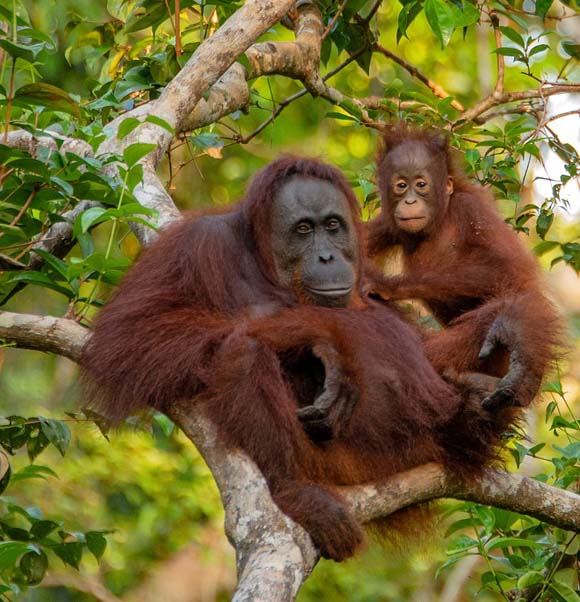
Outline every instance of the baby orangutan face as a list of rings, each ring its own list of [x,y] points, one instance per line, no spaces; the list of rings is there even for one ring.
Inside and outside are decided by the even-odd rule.
[[[449,197],[453,191],[453,179],[448,175],[446,163],[440,158],[431,154],[428,148],[420,141],[410,140],[395,147],[387,153],[381,168],[388,172],[387,209],[391,211],[396,225],[402,231],[413,234],[418,234],[427,230],[438,212],[445,210]]]

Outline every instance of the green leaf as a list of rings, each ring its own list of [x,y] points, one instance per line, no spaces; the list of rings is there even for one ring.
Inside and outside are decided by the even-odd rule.
[[[15,482],[22,480],[30,479],[35,478],[40,478],[45,479],[47,474],[58,478],[58,476],[52,469],[47,466],[31,464],[24,467],[18,471],[13,475],[12,481]]]
[[[543,19],[545,18],[549,10],[553,3],[553,0],[536,0],[535,5],[535,14]]]
[[[442,49],[447,45],[455,29],[455,22],[454,13],[450,5],[443,0],[425,0],[424,8],[426,17],[429,25],[431,29],[439,41]]]
[[[546,211],[542,210],[536,221],[536,230],[540,238],[544,239],[552,224],[554,219],[554,215],[552,211]]]
[[[29,284],[34,284],[51,289],[71,299],[75,296],[75,294],[70,287],[66,287],[57,283],[44,273],[38,272],[25,272],[10,276],[9,282],[23,282]]]
[[[140,120],[134,117],[128,117],[122,121],[118,129],[117,133],[117,137],[120,141],[124,138],[141,124]]]
[[[479,519],[472,517],[474,518],[467,518],[456,521],[449,526],[445,533],[445,537],[447,537],[459,530],[461,530],[469,527],[473,527],[480,526],[481,523]]]
[[[576,591],[566,584],[554,581],[548,586],[548,591],[553,595],[555,600],[559,602],[580,602],[580,596],[576,592]]]
[[[224,142],[219,135],[212,133],[201,133],[190,138],[191,142],[199,149],[205,151],[210,148],[220,148],[224,146]]]
[[[41,550],[28,552],[20,559],[19,567],[24,577],[25,585],[30,586],[38,585],[44,577],[48,566],[48,560],[46,554]]]
[[[538,571],[530,571],[518,579],[518,588],[520,591],[528,587],[532,587],[533,585],[537,585],[544,582],[546,578]]]
[[[36,174],[47,180],[49,179],[49,171],[45,163],[36,159],[30,158],[17,158],[6,163],[10,168],[22,170]]]
[[[465,2],[460,9],[456,4],[451,7],[454,9],[455,29],[467,27],[476,23],[480,20],[480,12],[477,7],[469,2]]]
[[[472,555],[467,553],[461,553],[453,556],[446,560],[442,565],[438,567],[434,578],[438,579],[445,570],[453,566],[458,562],[466,557]]]
[[[67,564],[78,570],[80,562],[82,558],[83,548],[83,544],[80,542],[71,542],[69,543],[57,544],[51,548],[53,552]]]
[[[26,444],[28,455],[31,462],[49,445],[49,442],[39,428],[34,436],[30,436]],[[38,475],[34,475],[35,478],[45,478]]]
[[[10,567],[26,552],[33,549],[30,544],[24,542],[0,541],[0,570]]]
[[[61,525],[53,521],[47,520],[37,520],[32,526],[30,530],[31,536],[39,540],[43,539],[51,533]]]
[[[16,59],[22,59],[32,64],[35,60],[37,55],[46,48],[46,44],[23,44],[15,43],[4,38],[0,38],[0,48],[4,49],[8,55]]]
[[[562,397],[564,394],[564,392],[561,381],[553,381],[545,384],[542,388],[542,392],[551,392],[556,394]]]
[[[423,9],[421,2],[417,1],[405,4],[399,14],[398,21],[398,26],[396,35],[397,45],[403,36],[407,38],[407,30],[408,28]]]
[[[6,490],[11,478],[11,467],[8,458],[7,454],[0,450],[0,495]]]
[[[66,112],[73,115],[79,119],[81,115],[79,105],[75,102],[69,94],[54,85],[45,83],[35,83],[22,86],[16,91],[15,98],[22,102],[35,105],[43,106],[56,111]]]
[[[43,434],[47,437],[51,444],[53,444],[64,457],[67,448],[70,443],[71,436],[69,427],[63,422],[58,420],[48,419],[43,417],[39,417]]]
[[[522,36],[516,31],[513,28],[509,27],[500,26],[499,29],[503,35],[519,46],[523,49],[525,46],[525,42]]]
[[[64,261],[57,257],[47,252],[40,249],[35,249],[34,253],[42,257],[47,264],[52,267],[55,272],[61,275],[64,279],[68,281],[68,266]]]
[[[100,533],[92,531],[85,534],[86,542],[87,546],[89,550],[93,555],[98,562],[106,550],[107,542],[106,538]]]
[[[555,416],[552,422],[551,429],[561,428],[565,429],[568,428],[574,430],[580,430],[580,424],[575,421],[569,421],[560,416]]]
[[[540,44],[535,46],[529,51],[528,56],[531,57],[535,55],[545,51],[550,50],[550,46],[546,44]]]
[[[157,147],[157,145],[152,143],[135,143],[128,146],[123,152],[123,158],[128,167],[131,167]]]
[[[351,116],[343,113],[333,112],[329,112],[324,116],[340,120],[351,121],[358,123],[358,120]]]
[[[161,413],[155,413],[153,417],[152,423],[153,429],[154,434],[160,434],[166,438],[170,437],[173,432],[175,428],[175,425],[168,417]]]
[[[485,548],[489,551],[496,549],[504,549],[510,547],[522,547],[536,549],[543,549],[545,545],[529,539],[514,537],[501,537],[491,541]]]
[[[170,134],[175,135],[175,129],[166,121],[161,118],[154,115],[149,115],[145,120],[145,122],[152,123],[161,127],[168,131]]]
[[[494,50],[493,53],[505,56],[520,58],[526,58],[522,51],[515,48],[507,47],[501,47]]]
[[[80,226],[80,232],[85,233],[105,214],[107,210],[102,207],[91,207],[85,211],[80,215],[78,219]]]

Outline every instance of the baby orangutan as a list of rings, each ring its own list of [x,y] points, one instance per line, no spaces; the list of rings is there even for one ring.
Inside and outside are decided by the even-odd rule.
[[[501,377],[500,386],[483,401],[487,409],[503,406],[527,406],[538,391],[546,369],[554,359],[560,338],[559,318],[554,308],[543,292],[538,267],[532,255],[496,211],[493,199],[483,188],[470,182],[452,160],[446,137],[434,132],[410,128],[397,123],[386,131],[378,158],[377,167],[382,206],[381,214],[368,224],[369,254],[376,258],[398,244],[402,249],[405,274],[393,277],[371,274],[370,290],[390,300],[414,299],[422,301],[446,330],[426,337],[427,355],[438,370],[475,371]]]

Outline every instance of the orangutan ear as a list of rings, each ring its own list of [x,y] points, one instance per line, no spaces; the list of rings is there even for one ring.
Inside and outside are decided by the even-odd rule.
[[[454,190],[454,183],[453,178],[452,176],[448,176],[446,186],[446,193],[450,196],[453,194]]]

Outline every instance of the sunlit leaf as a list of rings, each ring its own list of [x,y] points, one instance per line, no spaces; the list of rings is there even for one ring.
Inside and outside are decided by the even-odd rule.
[[[535,0],[535,14],[542,18],[545,18],[547,14],[553,3],[553,0]]]
[[[126,164],[131,167],[157,147],[157,145],[152,143],[135,143],[128,146],[123,152],[123,158]]]
[[[426,17],[431,29],[439,41],[442,49],[447,45],[455,29],[455,22],[454,13],[451,7],[443,0],[425,0],[424,8]]]

